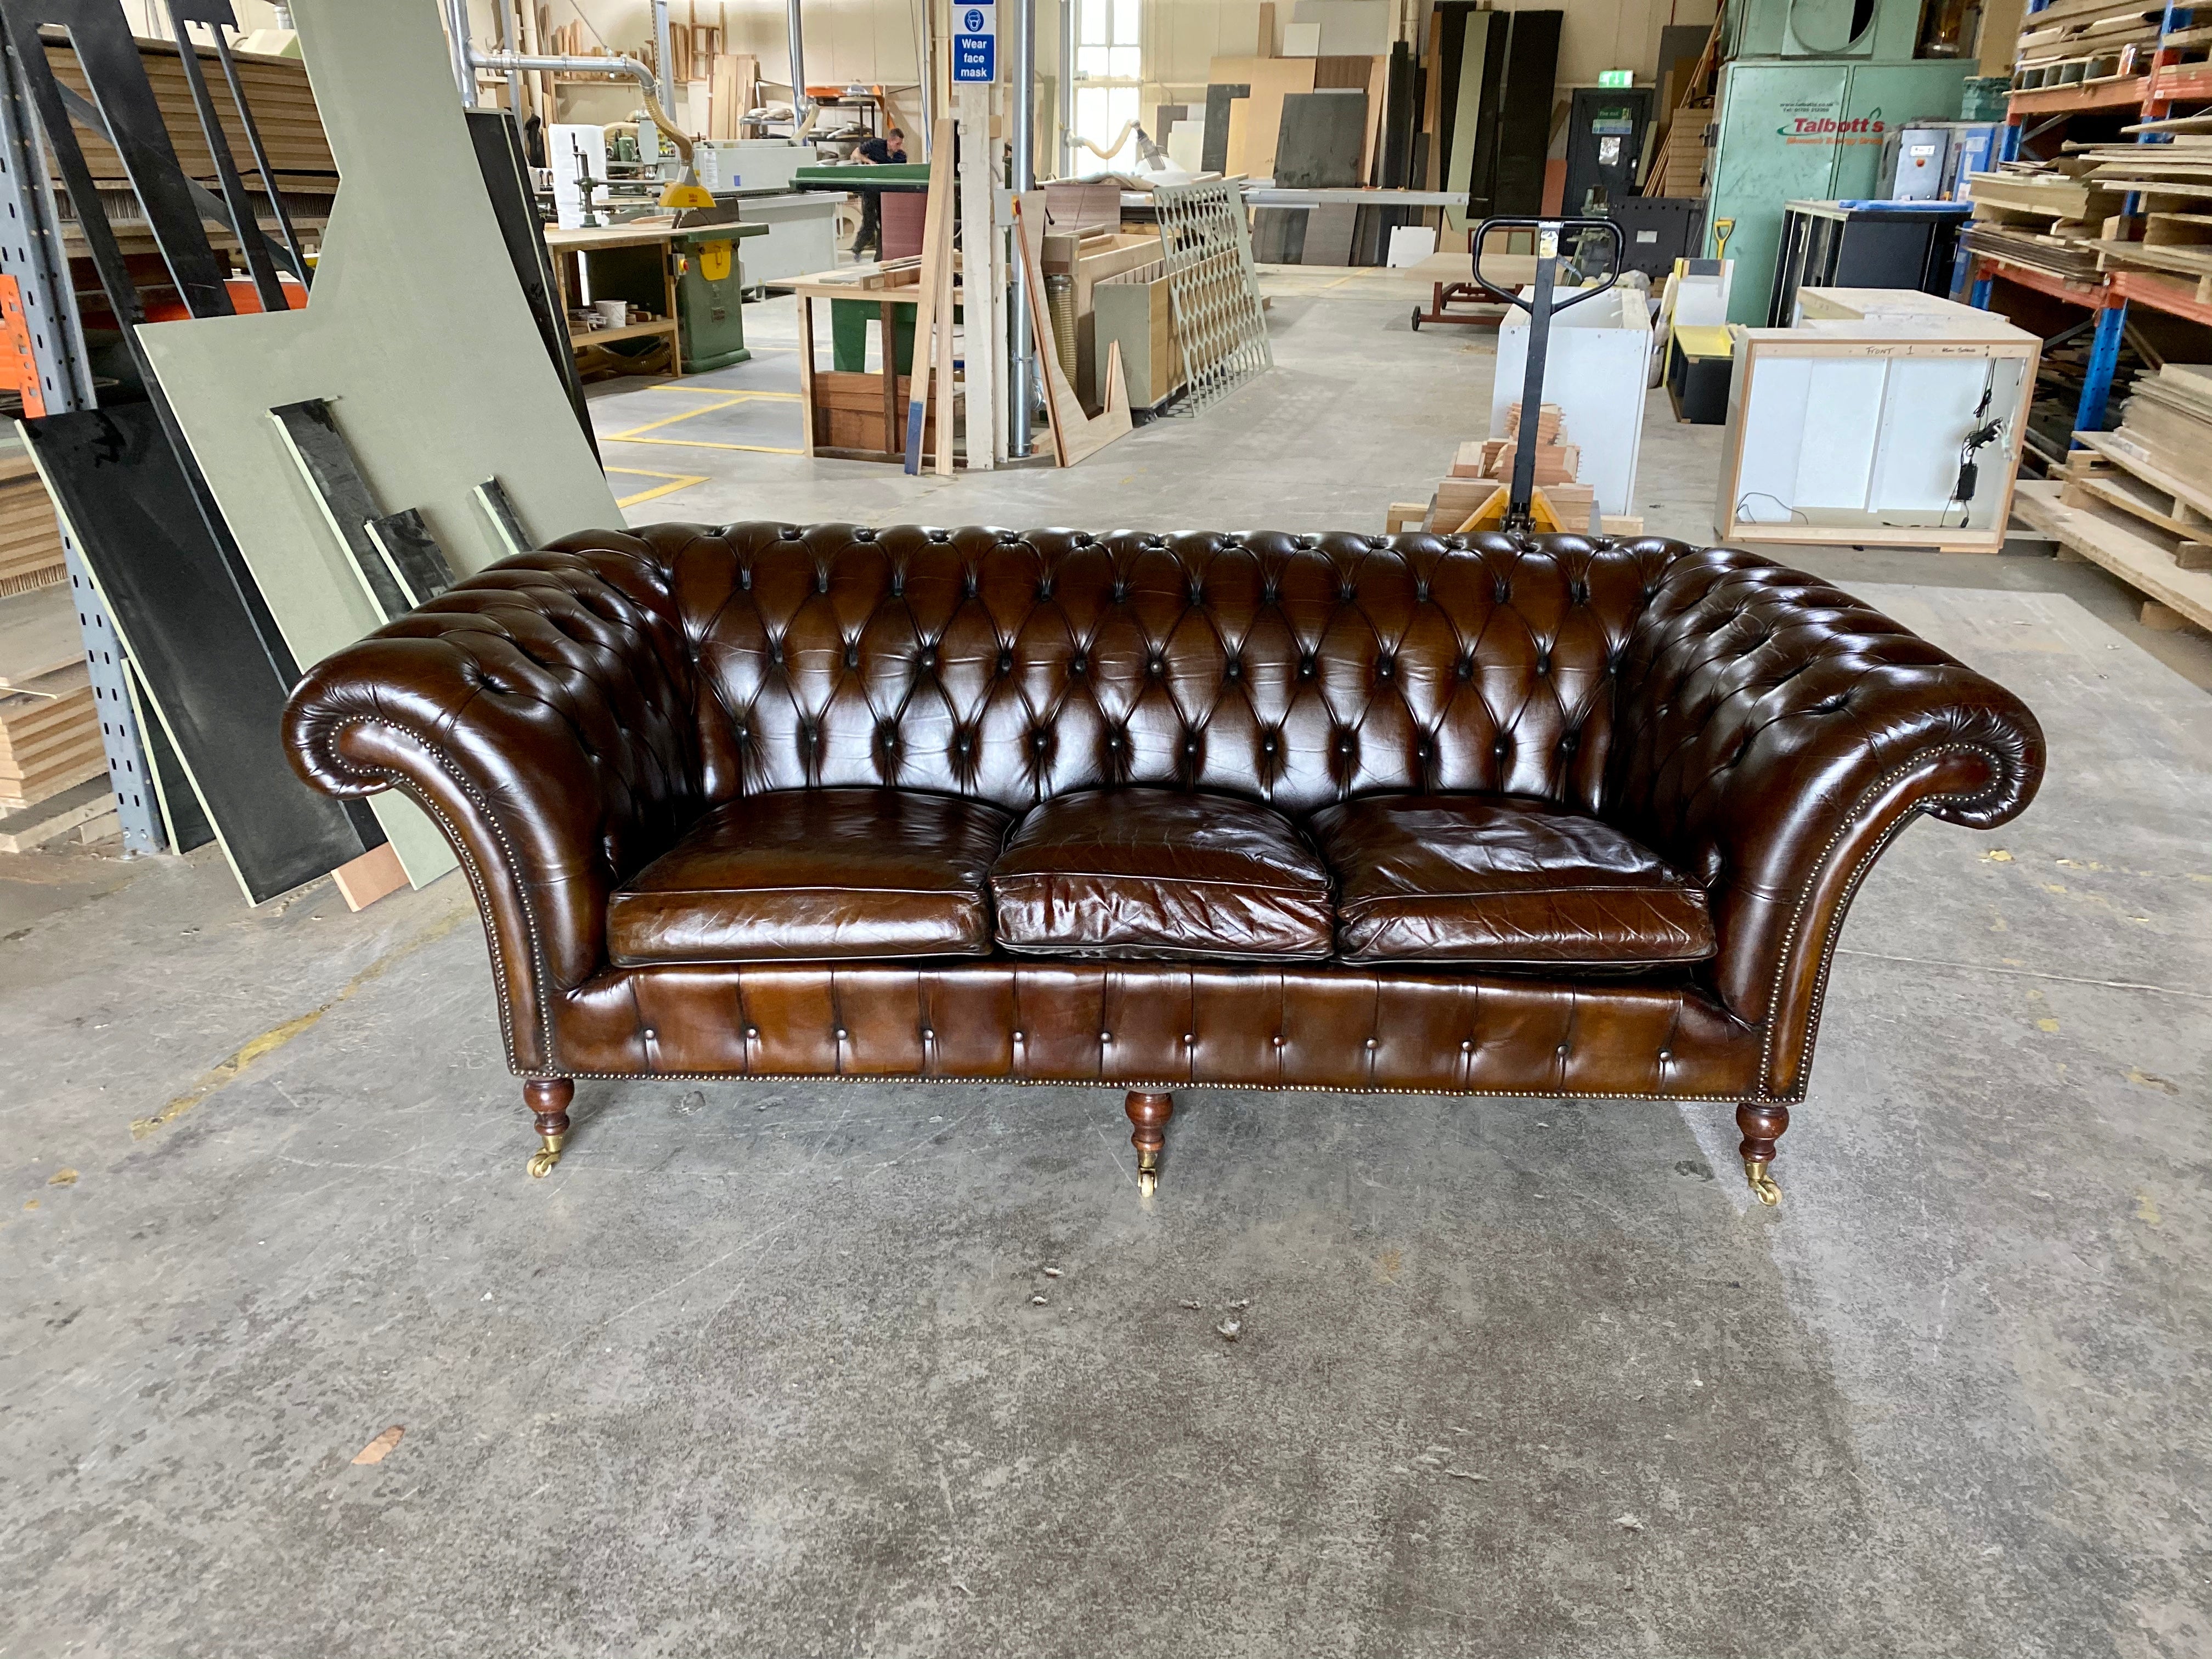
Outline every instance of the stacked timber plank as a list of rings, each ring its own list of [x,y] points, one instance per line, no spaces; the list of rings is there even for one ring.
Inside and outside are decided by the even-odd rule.
[[[337,173],[302,59],[234,54],[254,120],[282,191],[333,191]],[[166,126],[185,173],[211,187],[218,181],[213,157],[200,126],[181,57],[173,43],[142,37],[137,42]],[[245,131],[223,81],[220,62],[211,46],[198,53],[234,158],[250,189],[259,190]],[[102,190],[127,190],[130,183],[118,155],[104,138],[80,126],[76,134],[88,167]],[[72,47],[59,30],[44,31],[49,62],[61,83],[88,99],[90,89]]]
[[[87,818],[112,818],[99,801],[59,815],[38,810],[106,773],[100,719],[90,683],[54,507],[27,456],[0,453],[0,844],[12,850],[82,826]]]
[[[2121,212],[2124,198],[2093,179],[2094,163],[2069,155],[2053,162],[2031,161],[2008,163],[1996,171],[1969,174],[1966,184],[1974,210],[1963,238],[1968,248],[2071,281],[2093,282],[2098,272],[2097,243],[2107,220]]]
[[[106,765],[100,727],[70,588],[52,586],[0,601],[0,817],[15,813],[105,773]]]
[[[2122,80],[2146,73],[2160,36],[2164,7],[2141,4],[2138,0],[2057,0],[2057,3],[2024,16],[2016,50],[2012,84],[2014,92],[2027,92]]]
[[[2087,165],[2087,181],[2104,191],[2139,195],[2139,210],[2135,216],[2109,217],[2094,246],[2101,270],[2145,270],[2194,281],[2198,301],[2212,302],[2212,136],[2180,132],[2162,143],[2070,145],[2069,161]]]
[[[1441,480],[1419,526],[1443,533],[1459,530],[1489,501],[1501,486],[1510,485],[1518,439],[1522,405],[1516,402],[1509,406],[1506,437],[1471,441],[1460,446],[1449,476]],[[1545,403],[1538,412],[1535,482],[1565,525],[1578,530],[1587,526],[1594,498],[1593,487],[1575,482],[1579,461],[1579,447],[1565,442],[1559,405]],[[1394,508],[1394,519],[1406,516]]]
[[[65,584],[64,553],[52,503],[26,455],[0,453],[0,599]]]

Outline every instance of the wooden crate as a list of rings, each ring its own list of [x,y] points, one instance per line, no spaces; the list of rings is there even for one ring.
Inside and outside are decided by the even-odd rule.
[[[1171,301],[1164,263],[1156,262],[1102,280],[1091,289],[1095,324],[1094,354],[1117,342],[1120,346],[1126,384],[1132,408],[1153,408],[1180,389],[1185,380],[1183,357],[1173,321]]]

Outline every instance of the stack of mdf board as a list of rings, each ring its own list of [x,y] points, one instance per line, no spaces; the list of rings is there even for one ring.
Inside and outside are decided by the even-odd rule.
[[[2128,0],[2057,0],[2042,10],[2026,15],[2017,40],[2012,79],[2014,91],[2027,92],[2115,80],[2142,74],[2149,68],[2151,51],[2158,42],[2164,8]]]
[[[2069,159],[2091,164],[2087,179],[2095,188],[2108,193],[2133,192],[2141,198],[2138,215],[2106,219],[2103,234],[2092,243],[2101,270],[2139,270],[2195,283],[2198,301],[2212,300],[2212,134],[2175,133],[2165,143],[2145,144],[2103,144],[2084,147]]]
[[[2092,164],[2071,155],[2054,162],[2008,162],[1996,172],[1969,173],[1965,185],[1974,211],[1963,239],[1969,249],[2071,280],[2093,280],[2097,271],[2096,245],[2107,221],[2122,211],[2125,198],[2094,180]]]
[[[281,190],[327,192],[335,189],[337,172],[302,60],[234,54],[256,126]],[[182,59],[173,43],[143,38],[137,43],[160,111],[181,166],[187,175],[212,185],[217,171],[199,123]],[[250,188],[258,190],[260,183],[251,165],[252,152],[212,46],[198,53],[233,156]],[[80,127],[77,138],[94,179],[103,190],[127,190],[130,185],[119,156],[104,137]],[[88,99],[90,89],[72,47],[57,29],[46,31],[48,59],[61,83]]]
[[[67,575],[58,523],[50,498],[27,456],[19,453],[0,454],[0,599],[64,584]]]
[[[104,773],[106,766],[101,735],[70,589],[57,586],[0,601],[0,816],[20,811]]]

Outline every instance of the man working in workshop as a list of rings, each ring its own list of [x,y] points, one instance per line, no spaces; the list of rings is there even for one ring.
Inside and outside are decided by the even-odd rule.
[[[872,250],[874,258],[882,258],[882,237],[879,191],[863,191],[862,218],[854,242],[855,260],[860,259],[864,249]],[[882,137],[870,138],[860,145],[856,154],[863,161],[875,165],[904,164],[908,158],[903,148],[903,133],[894,125]]]

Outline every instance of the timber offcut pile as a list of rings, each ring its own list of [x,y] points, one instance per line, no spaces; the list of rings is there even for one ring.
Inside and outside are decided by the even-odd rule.
[[[2166,143],[2095,144],[2072,148],[2069,161],[2087,164],[2087,181],[2104,192],[2139,196],[2139,210],[2133,215],[2115,214],[2106,220],[2101,235],[2092,244],[2102,270],[2141,270],[2193,282],[2198,301],[2212,301],[2212,134],[2174,133]]]
[[[2016,93],[2069,88],[2136,76],[2147,71],[2159,40],[2164,8],[2118,0],[2058,0],[2057,3],[2024,16],[2018,39],[2011,88]]]
[[[2094,162],[2069,155],[2055,161],[2006,162],[1997,171],[1969,174],[1966,184],[1974,210],[1962,237],[1968,249],[2072,281],[2094,282],[2098,270],[2097,243],[2106,221],[2122,210],[2124,197],[2093,179]]]
[[[1392,531],[1418,528],[1444,534],[1457,532],[1479,513],[1501,487],[1510,486],[1519,432],[1521,405],[1517,401],[1509,407],[1506,437],[1472,441],[1460,445],[1449,473],[1441,480],[1425,507],[1415,503],[1399,503],[1391,508],[1387,526]],[[1538,413],[1535,483],[1565,526],[1578,531],[1588,527],[1594,499],[1593,487],[1575,482],[1579,462],[1579,447],[1566,442],[1559,405],[1544,403]]]

